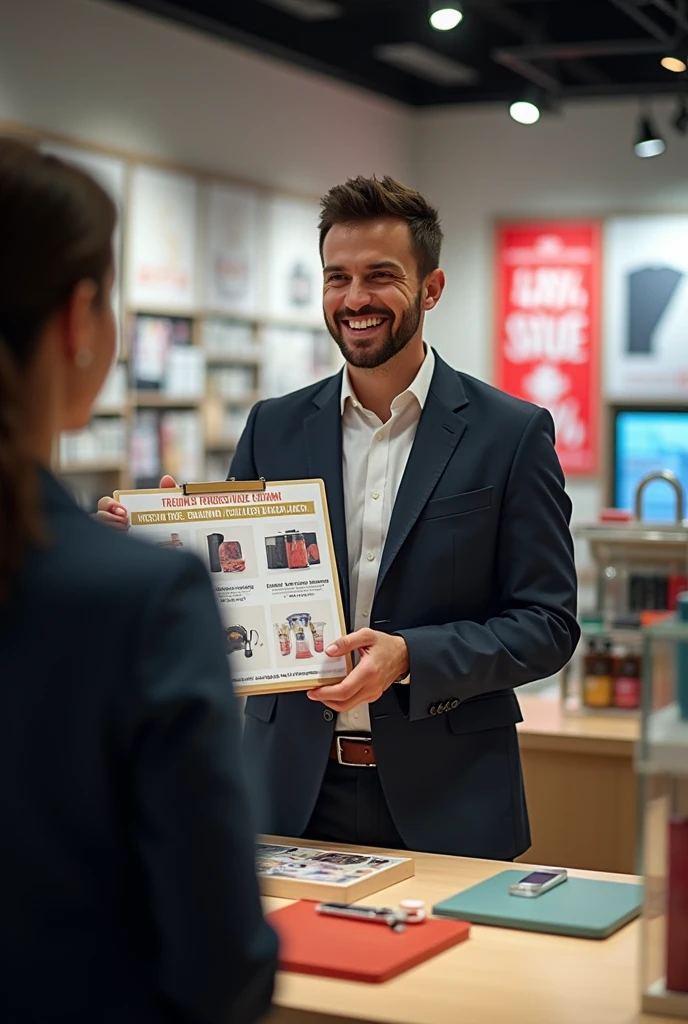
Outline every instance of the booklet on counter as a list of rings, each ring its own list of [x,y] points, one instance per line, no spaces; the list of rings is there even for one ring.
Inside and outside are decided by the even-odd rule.
[[[209,572],[221,614],[233,681],[238,694],[264,694],[308,689],[342,680],[352,668],[349,657],[331,658],[324,652],[346,629],[323,480],[303,480],[267,483],[262,480],[187,484],[176,488],[121,490],[113,496],[129,513],[132,534],[163,548],[192,552],[202,558]]]

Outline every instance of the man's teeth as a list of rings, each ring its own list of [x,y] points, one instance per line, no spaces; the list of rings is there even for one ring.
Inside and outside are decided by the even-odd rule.
[[[356,330],[359,330],[377,326],[383,322],[384,318],[378,317],[373,318],[352,320],[348,320],[349,327]]]

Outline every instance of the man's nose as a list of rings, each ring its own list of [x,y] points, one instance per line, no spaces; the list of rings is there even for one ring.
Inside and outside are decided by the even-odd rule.
[[[349,286],[346,297],[346,305],[351,309],[356,311],[371,303],[371,295],[370,290],[364,281],[360,281],[352,280]]]

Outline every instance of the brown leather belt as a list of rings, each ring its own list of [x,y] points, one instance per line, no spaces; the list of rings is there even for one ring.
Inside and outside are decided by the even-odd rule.
[[[376,767],[375,753],[370,737],[352,736],[341,734],[335,734],[330,751],[330,757],[342,765],[356,767]]]

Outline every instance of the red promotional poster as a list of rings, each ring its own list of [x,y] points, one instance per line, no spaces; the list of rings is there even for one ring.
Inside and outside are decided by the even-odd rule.
[[[599,438],[599,390],[598,379],[600,324],[600,225],[597,221],[503,222],[497,228],[497,302],[495,375],[498,388],[548,409],[554,418],[557,438],[557,451],[566,475],[591,475],[597,471]]]

